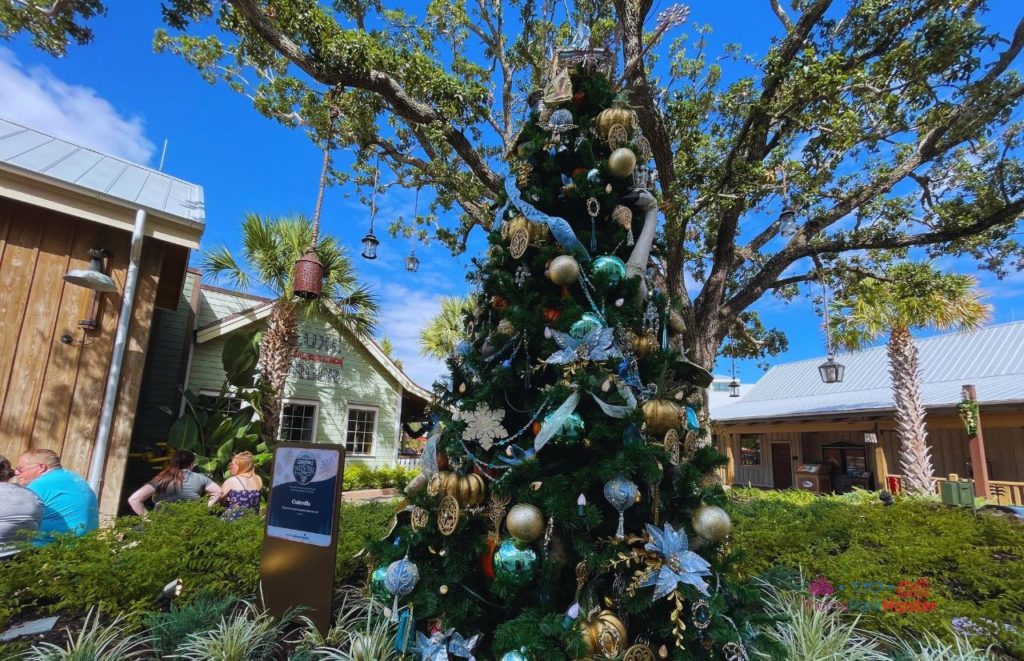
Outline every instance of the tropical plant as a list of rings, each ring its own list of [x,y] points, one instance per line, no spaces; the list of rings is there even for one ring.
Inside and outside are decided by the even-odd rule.
[[[403,361],[394,355],[394,345],[389,337],[385,336],[380,341],[380,347],[385,356],[392,360],[399,369],[404,369]]]
[[[183,392],[184,406],[183,414],[171,427],[168,433],[168,443],[172,448],[188,450],[195,453],[197,466],[208,474],[222,478],[228,476],[228,467],[234,454],[244,451],[253,452],[255,465],[259,468],[265,466],[271,457],[270,438],[263,426],[264,403],[272,397],[265,382],[257,372],[262,334],[258,331],[241,331],[226,337],[222,351],[222,364],[226,379],[216,396],[197,394],[187,390]]]
[[[204,593],[193,600],[183,604],[174,603],[168,612],[149,612],[143,618],[143,623],[152,639],[150,645],[159,658],[171,658],[179,645],[188,635],[212,630],[237,601],[236,596]]]
[[[298,347],[299,315],[315,315],[359,335],[370,335],[374,329],[379,309],[378,301],[365,286],[358,285],[354,268],[338,241],[330,236],[319,237],[318,223],[312,223],[303,215],[281,218],[270,218],[251,213],[245,216],[241,228],[242,242],[241,261],[224,245],[205,252],[201,267],[215,279],[225,277],[240,289],[247,290],[257,284],[271,291],[276,298],[260,344],[260,370],[274,396],[266,399],[263,409],[263,429],[274,439],[279,422],[285,383]],[[312,248],[324,269],[322,294],[316,298],[306,299],[294,297],[294,264]]]
[[[147,646],[150,641],[149,637],[130,632],[121,616],[107,623],[102,623],[98,610],[90,609],[86,616],[81,628],[76,635],[67,628],[68,640],[64,647],[45,642],[34,646],[22,658],[26,661],[117,661],[144,658],[149,654]]]
[[[785,650],[785,655],[780,661],[884,661],[890,658],[881,649],[877,641],[873,637],[858,629],[856,617],[845,620],[836,600],[829,598],[810,598],[794,592],[779,589],[768,583],[763,583],[766,610],[780,619],[774,626],[763,630],[761,634]],[[763,658],[780,658],[754,652]]]
[[[273,659],[285,628],[295,617],[289,614],[279,620],[250,602],[242,602],[242,606],[231,615],[222,617],[219,623],[207,631],[191,633],[178,647],[175,657],[189,661],[267,661]]]
[[[466,337],[466,333],[463,319],[467,312],[471,313],[474,307],[472,297],[441,297],[439,312],[421,330],[419,336],[419,348],[422,355],[442,360],[453,353],[459,341]]]
[[[953,634],[953,643],[945,642],[932,632],[926,632],[919,640],[895,639],[893,657],[898,661],[987,661],[992,658],[989,654],[990,648],[984,649],[977,648],[966,636],[959,634]]]
[[[346,585],[340,589],[335,608],[336,619],[326,635],[322,635],[312,626],[306,627],[297,645],[298,649],[309,649],[313,658],[337,661],[360,661],[368,658],[377,661],[388,661],[399,658],[395,650],[395,629],[389,621],[385,605],[366,597],[362,589]]]
[[[934,471],[928,445],[917,348],[911,331],[916,329],[963,330],[976,328],[987,319],[990,307],[980,302],[975,279],[971,276],[940,272],[930,264],[907,262],[893,267],[883,276],[862,277],[846,286],[846,295],[837,301],[829,320],[838,345],[851,349],[859,349],[873,342],[885,333],[889,333],[887,348],[900,449],[900,464],[908,491],[922,495],[934,493]]]

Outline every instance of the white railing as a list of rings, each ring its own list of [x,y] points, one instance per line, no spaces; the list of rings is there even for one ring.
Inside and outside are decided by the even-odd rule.
[[[398,466],[407,469],[414,469],[418,467],[420,456],[418,455],[398,455]]]

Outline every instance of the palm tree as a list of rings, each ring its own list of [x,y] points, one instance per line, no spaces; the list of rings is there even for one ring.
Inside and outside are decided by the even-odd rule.
[[[925,410],[922,402],[918,352],[911,331],[916,329],[967,330],[977,328],[988,318],[990,307],[981,303],[975,280],[972,276],[940,272],[928,263],[905,263],[891,268],[885,277],[866,277],[851,285],[841,300],[837,301],[829,320],[838,345],[855,350],[868,346],[888,330],[887,350],[896,412],[895,416],[900,444],[900,464],[908,491],[920,494],[934,494],[934,471],[926,439]]]
[[[223,245],[205,252],[201,267],[215,279],[225,277],[241,290],[248,290],[256,283],[272,292],[276,299],[260,348],[260,369],[274,394],[264,413],[264,429],[272,438],[276,437],[285,383],[298,347],[298,315],[319,315],[338,327],[346,327],[361,336],[370,336],[376,325],[379,305],[374,295],[364,286],[358,284],[352,263],[334,237],[316,237],[317,226],[302,214],[274,219],[249,212],[242,222],[242,248],[240,261]],[[311,246],[316,246],[315,253],[325,269],[322,295],[314,300],[294,297],[294,263],[309,250]]]
[[[472,308],[472,297],[442,297],[440,312],[431,319],[419,333],[419,347],[421,355],[442,360],[453,353],[458,342],[466,337],[463,319],[464,314]]]

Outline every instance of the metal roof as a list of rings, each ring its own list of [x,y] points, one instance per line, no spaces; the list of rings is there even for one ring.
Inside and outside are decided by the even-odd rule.
[[[4,166],[108,199],[135,207],[144,207],[191,226],[205,223],[205,211],[203,190],[201,186],[172,177],[164,173],[74,144],[7,120],[0,117],[0,166]]]
[[[713,412],[713,419],[722,422],[890,410],[894,408],[887,355],[885,345],[857,352],[838,354],[836,360],[846,366],[844,382],[828,385],[821,381],[817,368],[826,358],[821,357],[774,366],[735,403]],[[916,341],[919,352],[922,381],[922,396],[925,407],[952,407],[959,403],[961,385],[968,384],[976,385],[979,402],[983,404],[1024,402],[1024,322],[1012,322],[987,327],[976,331],[942,335]]]

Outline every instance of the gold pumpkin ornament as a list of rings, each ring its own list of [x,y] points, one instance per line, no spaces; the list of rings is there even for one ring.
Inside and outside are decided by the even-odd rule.
[[[655,436],[662,436],[671,429],[680,426],[683,414],[683,410],[678,404],[671,400],[659,399],[653,399],[645,402],[642,408],[648,433]]]
[[[608,658],[615,658],[622,654],[628,643],[627,631],[624,624],[613,611],[605,609],[599,612],[593,613],[582,622],[582,634],[590,655]]]
[[[647,356],[660,350],[660,344],[655,336],[651,334],[636,336],[632,339],[632,347],[634,352],[637,356],[642,358]]]
[[[602,139],[607,139],[608,134],[612,126],[617,124],[629,129],[634,128],[637,124],[635,112],[629,108],[613,106],[600,112],[596,119],[596,127],[599,134]]]
[[[502,225],[501,232],[502,237],[509,241],[509,248],[511,256],[516,259],[521,258],[531,243],[535,245],[543,242],[548,238],[550,231],[546,225],[539,223],[532,223],[522,216],[517,216]]]
[[[428,491],[431,495],[445,494],[453,497],[461,507],[472,507],[482,503],[486,495],[486,487],[482,478],[475,474],[460,475],[452,472],[442,471],[433,475]]]

